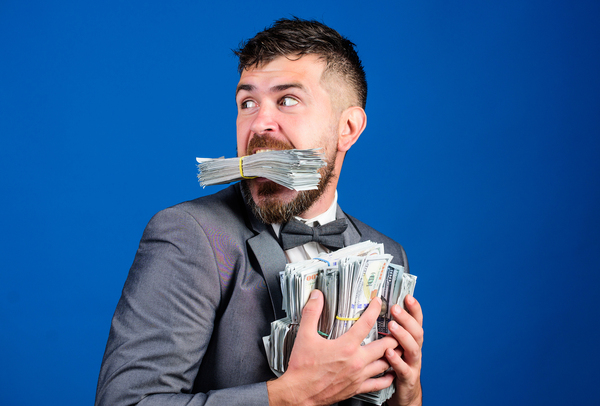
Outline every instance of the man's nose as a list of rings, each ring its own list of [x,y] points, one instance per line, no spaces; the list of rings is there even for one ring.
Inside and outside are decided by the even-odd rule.
[[[278,127],[277,118],[279,112],[276,106],[272,106],[268,104],[264,104],[260,106],[252,123],[251,131],[256,134],[261,134],[269,132],[274,132],[278,131]]]

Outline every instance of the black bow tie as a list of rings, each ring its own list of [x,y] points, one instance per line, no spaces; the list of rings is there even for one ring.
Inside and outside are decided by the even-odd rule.
[[[342,233],[345,231],[348,225],[345,218],[338,219],[332,222],[322,225],[311,227],[302,222],[293,218],[281,228],[281,237],[283,249],[287,250],[305,244],[312,241],[319,243],[328,248],[334,250],[342,248],[344,246]]]

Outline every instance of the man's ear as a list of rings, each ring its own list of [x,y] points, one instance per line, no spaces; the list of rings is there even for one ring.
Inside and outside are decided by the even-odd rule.
[[[350,148],[357,140],[366,127],[367,119],[365,111],[361,107],[353,106],[345,110],[341,115],[339,124],[338,151],[343,152],[347,152]]]

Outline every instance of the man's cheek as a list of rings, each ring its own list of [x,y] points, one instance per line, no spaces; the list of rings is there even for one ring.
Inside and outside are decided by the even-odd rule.
[[[236,146],[236,150],[238,158],[239,157],[247,155],[246,151],[247,149],[246,143],[243,142],[243,140],[240,140],[239,137]]]

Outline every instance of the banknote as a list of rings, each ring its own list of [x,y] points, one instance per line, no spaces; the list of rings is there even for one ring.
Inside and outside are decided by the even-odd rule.
[[[310,190],[317,189],[321,177],[319,169],[326,165],[321,149],[309,149],[301,150],[294,149],[290,150],[267,151],[241,157],[231,158],[196,158],[198,170],[198,180],[202,187],[219,184],[229,183],[240,180],[259,177],[266,178],[293,190]]]

